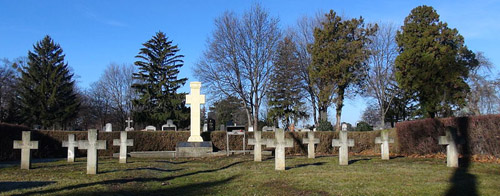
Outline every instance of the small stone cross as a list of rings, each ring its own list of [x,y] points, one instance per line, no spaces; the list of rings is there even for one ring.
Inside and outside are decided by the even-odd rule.
[[[127,139],[127,132],[123,131],[121,131],[120,134],[120,139],[114,139],[113,141],[113,145],[116,146],[120,146],[119,163],[127,163],[127,146],[133,146],[133,139]]]
[[[14,141],[13,146],[14,149],[21,149],[21,169],[24,169],[29,170],[31,166],[31,149],[38,149],[38,141],[31,141],[31,131],[22,131],[22,141],[16,140]]]
[[[98,136],[97,130],[95,129],[89,129],[88,132],[88,141],[83,140],[79,140],[78,143],[78,148],[81,149],[87,149],[87,174],[96,174],[98,169],[98,151],[96,150],[101,150],[106,149],[106,141],[104,140],[97,140]]]
[[[188,142],[203,142],[203,140],[201,136],[200,135],[200,106],[201,104],[205,104],[205,95],[200,95],[201,82],[191,82],[190,85],[191,90],[190,94],[186,95],[186,104],[190,104],[190,132],[191,134],[189,138],[188,137]]]
[[[78,147],[78,143],[79,142],[75,141],[75,134],[68,134],[68,141],[63,141],[62,144],[63,147],[67,147],[68,149],[67,158],[67,162],[74,162],[75,158],[75,147]]]
[[[303,139],[303,144],[308,144],[308,158],[315,158],[315,144],[319,144],[320,143],[320,139],[314,137],[314,132],[310,131],[308,133],[307,131],[308,138]]]
[[[381,137],[376,137],[375,139],[375,143],[377,144],[381,144],[381,159],[384,160],[388,160],[390,159],[389,154],[389,143],[394,143],[394,139],[393,138],[389,138],[389,133],[387,130],[383,130],[382,132],[381,130]]]
[[[285,170],[285,148],[288,147],[293,147],[293,140],[291,139],[285,139],[284,129],[276,129],[275,134],[275,139],[267,139],[267,147],[275,148],[275,170]]]
[[[341,130],[339,133],[339,139],[333,139],[332,142],[332,146],[335,147],[339,147],[339,165],[348,165],[348,147],[353,147],[354,145],[354,140],[352,139],[348,139],[348,134],[346,130]]]
[[[456,141],[458,137],[457,136],[455,131],[448,128],[446,131],[446,135],[444,136],[440,136],[438,140],[440,146],[441,145],[447,145],[447,166],[450,167],[458,167],[458,157],[459,155]]]
[[[254,145],[254,161],[257,162],[258,162],[262,161],[262,145],[266,145],[265,142],[267,141],[263,141],[261,137],[262,131],[254,131],[254,138],[248,139],[248,145]]]
[[[126,120],[127,125],[126,130],[127,131],[132,130],[131,127],[131,123],[134,121],[129,118],[131,117],[128,117],[128,120]]]

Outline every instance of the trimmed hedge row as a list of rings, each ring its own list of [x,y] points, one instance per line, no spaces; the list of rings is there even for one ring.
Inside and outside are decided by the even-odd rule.
[[[445,134],[445,130],[449,128],[456,131],[460,142],[459,149],[462,154],[475,155],[491,155],[496,157],[500,157],[500,115],[484,115],[480,116],[446,118],[440,119],[426,119],[404,122],[396,124],[396,130],[399,143],[400,153],[408,155],[411,154],[417,154],[421,155],[439,153],[445,153],[445,147],[438,144],[438,137]]]

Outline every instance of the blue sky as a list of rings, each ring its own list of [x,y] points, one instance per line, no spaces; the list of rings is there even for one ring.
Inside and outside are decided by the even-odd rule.
[[[225,11],[230,10],[240,14],[254,3],[259,1],[216,0],[208,1],[113,1],[109,0],[103,1],[19,1],[0,0],[0,58],[12,59],[21,56],[25,56],[35,43],[48,34],[63,48],[67,61],[77,77],[78,85],[84,88],[98,79],[107,65],[111,63],[133,63],[142,43],[148,40],[158,31],[163,31],[181,50],[180,54],[185,55],[185,64],[180,73],[180,77],[188,77],[190,82],[196,80],[192,75],[192,68],[201,56],[206,44],[206,40],[213,30],[213,21]],[[435,8],[443,21],[448,23],[449,27],[456,28],[465,38],[467,46],[474,51],[482,51],[493,63],[497,72],[500,61],[500,35],[498,37],[500,16],[500,0],[486,1],[337,1],[291,0],[285,1],[269,0],[261,2],[262,6],[270,12],[272,16],[280,18],[280,25],[284,29],[294,25],[299,18],[326,12],[331,9],[348,17],[356,17],[363,16],[367,22],[389,22],[400,26],[410,10],[419,5],[429,5]],[[355,123],[365,107],[365,100],[360,97],[347,101],[343,110],[343,121]],[[188,91],[187,84],[181,91]]]

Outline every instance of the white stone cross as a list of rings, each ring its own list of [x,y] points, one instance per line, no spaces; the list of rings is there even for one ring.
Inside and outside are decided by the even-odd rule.
[[[315,144],[319,144],[320,143],[320,139],[314,137],[314,132],[310,131],[307,132],[308,138],[303,139],[303,144],[308,144],[308,158],[315,158]]]
[[[203,140],[201,136],[200,135],[200,106],[201,104],[205,104],[205,95],[200,95],[201,82],[192,82],[190,83],[191,93],[188,95],[186,95],[186,104],[190,104],[190,132],[191,134],[189,138],[188,137],[188,142],[203,142]]]
[[[131,123],[134,121],[130,119],[130,117],[127,118],[129,119],[125,121],[127,124],[126,131],[131,131],[134,129],[131,127]]]
[[[127,139],[127,132],[123,131],[121,131],[120,134],[120,139],[114,139],[113,141],[113,145],[116,146],[120,146],[119,163],[127,163],[127,146],[133,146],[133,139]]]
[[[13,143],[13,148],[16,149],[21,149],[21,169],[24,169],[29,170],[31,166],[31,149],[38,149],[38,141],[31,141],[31,131],[22,131],[22,141],[16,140]]]
[[[78,143],[79,142],[75,141],[75,134],[68,134],[68,141],[63,141],[62,144],[63,147],[67,147],[68,149],[67,158],[67,162],[74,162],[75,158],[75,147],[78,147]]]
[[[254,161],[257,162],[261,162],[262,160],[262,145],[266,145],[265,140],[263,141],[261,137],[262,131],[254,131],[254,138],[252,138],[248,139],[248,145],[254,145]]]
[[[98,169],[98,150],[101,150],[106,149],[106,141],[104,140],[97,140],[98,136],[97,130],[95,129],[89,129],[88,132],[88,141],[84,140],[79,140],[78,143],[78,148],[81,149],[87,149],[87,174],[96,174]]]
[[[386,130],[382,130],[381,133],[381,137],[376,137],[375,139],[375,143],[377,144],[381,144],[381,159],[384,160],[388,160],[390,159],[389,154],[389,143],[394,143],[394,139],[393,138],[389,138],[389,132]]]
[[[346,130],[341,130],[339,133],[339,139],[333,139],[332,142],[332,146],[335,147],[339,147],[339,165],[348,165],[348,147],[353,147],[354,145],[354,140],[352,139],[348,139],[348,134]]]
[[[451,129],[446,129],[446,135],[444,136],[440,136],[438,140],[439,144],[442,145],[447,145],[447,166],[450,167],[458,167],[458,155],[459,157],[456,141],[457,137],[455,132],[450,130]]]
[[[267,145],[266,146],[268,147],[275,148],[275,170],[285,170],[285,148],[288,147],[293,147],[293,140],[288,138],[289,139],[285,139],[284,129],[276,129],[275,134],[275,139],[267,139],[266,141]]]

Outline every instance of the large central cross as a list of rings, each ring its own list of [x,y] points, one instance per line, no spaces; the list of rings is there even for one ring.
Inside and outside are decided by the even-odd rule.
[[[348,147],[353,147],[354,145],[354,140],[352,139],[348,139],[348,135],[347,130],[341,130],[339,134],[339,139],[333,139],[332,142],[332,146],[335,147],[339,147],[339,165],[348,165]]]
[[[254,138],[252,138],[248,139],[248,145],[254,145],[254,160],[255,162],[259,162],[262,161],[262,145],[266,145],[265,142],[267,141],[262,141],[261,137],[262,131],[258,131],[258,130],[253,132],[254,136]]]
[[[310,131],[308,133],[308,138],[307,138],[303,140],[303,144],[308,144],[308,158],[315,158],[315,144],[319,144],[320,143],[320,139],[314,137],[314,132]]]
[[[288,138],[289,139],[285,139],[284,129],[276,129],[275,134],[275,139],[267,139],[267,147],[275,148],[275,170],[285,170],[285,147],[293,147],[293,140]]]
[[[24,169],[29,170],[31,166],[31,149],[38,149],[38,141],[31,141],[31,132],[29,131],[23,131],[22,134],[22,141],[16,140],[14,141],[13,146],[14,149],[21,149],[21,169]]]
[[[191,120],[190,131],[191,135],[188,139],[188,142],[203,142],[203,140],[201,136],[200,135],[200,126],[201,122],[200,117],[200,106],[201,104],[205,104],[205,95],[201,95],[200,92],[201,86],[201,82],[191,82],[190,85],[191,91],[189,95],[186,95],[186,104],[190,104],[190,122]]]
[[[133,146],[133,139],[127,139],[127,132],[123,131],[121,131],[120,134],[120,139],[114,139],[113,141],[113,145],[116,146],[120,146],[119,161],[119,163],[127,163],[127,146]]]
[[[459,155],[456,141],[458,138],[455,131],[448,128],[446,131],[445,136],[440,136],[438,140],[439,144],[442,145],[447,145],[447,166],[450,167],[458,167],[458,157]]]
[[[390,159],[389,154],[389,143],[394,143],[394,139],[393,138],[389,138],[389,132],[386,130],[382,130],[381,133],[381,137],[376,137],[375,142],[377,144],[381,144],[381,159],[384,160],[388,160]]]
[[[88,132],[88,141],[83,140],[79,140],[78,143],[78,148],[81,149],[87,149],[87,174],[96,174],[98,169],[98,151],[96,150],[101,150],[106,149],[106,141],[104,140],[97,140],[98,136],[97,130],[95,129],[89,129]]]
[[[78,147],[78,143],[79,142],[75,141],[75,134],[68,134],[68,141],[63,141],[62,144],[63,147],[67,147],[68,148],[67,159],[68,162],[74,162],[75,158],[75,147]]]

